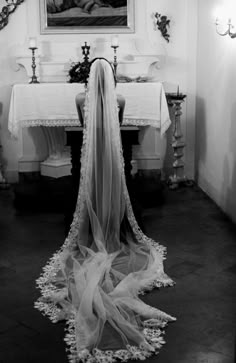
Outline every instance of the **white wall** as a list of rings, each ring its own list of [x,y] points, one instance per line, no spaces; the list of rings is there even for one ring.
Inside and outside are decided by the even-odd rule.
[[[161,68],[158,72],[159,79],[171,85],[168,90],[174,91],[178,84],[181,92],[186,92],[188,96],[183,108],[182,124],[184,136],[187,140],[187,146],[185,151],[186,169],[187,175],[192,178],[194,171],[195,105],[195,97],[196,27],[196,0],[157,0],[135,0],[135,34],[119,34],[120,47],[118,55],[121,59],[123,53],[132,48],[135,40],[140,54],[144,53],[156,54],[160,59]],[[86,39],[94,46],[98,45],[100,41],[104,42],[110,51],[111,34],[40,34],[39,0],[26,0],[10,17],[8,26],[0,31],[0,44],[1,48],[0,61],[0,118],[1,132],[0,136],[3,147],[3,155],[6,168],[6,175],[9,181],[16,179],[18,171],[18,159],[24,157],[25,159],[30,158],[36,161],[41,160],[44,156],[45,151],[40,151],[35,142],[35,132],[25,130],[18,140],[13,140],[7,130],[7,121],[11,88],[14,83],[29,82],[24,69],[15,67],[14,56],[21,55],[28,56],[28,38],[35,35],[38,39],[41,61],[63,59],[67,62],[72,59],[81,57],[80,46]],[[161,37],[160,32],[155,30],[153,19],[153,12],[158,12],[171,18],[170,43],[168,43]],[[154,145],[147,153],[159,153],[158,145]],[[154,133],[149,129],[149,138],[153,137]],[[0,0],[0,6],[4,1]],[[187,31],[191,26],[191,32]],[[36,136],[39,140],[41,135]]]
[[[229,4],[229,0],[199,0],[198,30],[197,79],[197,115],[196,126],[197,136],[196,140],[197,150],[196,156],[197,166],[197,175],[199,186],[208,193],[224,211],[236,222],[236,65],[236,39],[231,39],[227,36],[222,37],[216,34],[214,22],[214,14],[216,6]],[[236,2],[234,14],[236,14]]]
[[[22,4],[17,11],[17,13],[12,15],[10,19],[7,27],[0,31],[0,108],[0,141],[3,148],[3,161],[4,165],[7,170],[7,176],[12,180],[16,179],[17,175],[18,165],[19,146],[17,142],[12,139],[7,129],[7,122],[11,90],[12,83],[25,82],[26,78],[24,72],[18,71],[19,72],[14,71],[14,60],[12,57],[12,51],[13,53],[12,45],[22,42],[22,38],[26,32],[26,26],[27,22],[26,15],[26,4]],[[5,5],[5,1],[1,0],[0,3],[1,10],[3,5]]]

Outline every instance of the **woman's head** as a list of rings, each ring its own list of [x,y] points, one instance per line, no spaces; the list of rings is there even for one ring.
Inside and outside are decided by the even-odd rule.
[[[110,74],[108,73],[112,72],[112,74],[115,86],[116,86],[116,79],[113,67],[111,63],[105,58],[101,57],[97,57],[93,59],[90,64],[90,73],[95,66],[98,71],[99,69],[100,74],[104,76],[102,77],[106,77],[106,74]]]

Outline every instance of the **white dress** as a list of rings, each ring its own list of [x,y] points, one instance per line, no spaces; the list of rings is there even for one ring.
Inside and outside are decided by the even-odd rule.
[[[165,248],[142,233],[134,217],[126,185],[118,116],[118,111],[114,80],[110,64],[105,59],[98,59],[92,64],[85,103],[85,120],[81,158],[81,177],[77,203],[69,234],[60,250],[51,258],[37,282],[42,294],[35,306],[53,321],[67,320],[67,331],[65,339],[69,348],[69,362],[111,363],[117,360],[126,361],[130,359],[144,359],[152,354],[157,353],[164,342],[162,332],[167,322],[176,320],[171,316],[139,300],[138,294],[156,287],[172,285],[173,281],[163,272],[163,260],[165,256]]]

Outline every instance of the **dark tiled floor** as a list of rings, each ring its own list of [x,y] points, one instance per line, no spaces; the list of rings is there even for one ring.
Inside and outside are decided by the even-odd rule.
[[[236,291],[235,287],[236,271],[236,229],[213,203],[197,187],[164,192],[165,202],[157,207],[143,210],[143,219],[147,234],[167,246],[168,254],[165,263],[166,272],[177,282],[174,287],[152,291],[144,297],[145,301],[177,317],[178,321],[168,326],[166,333],[166,344],[161,350],[159,355],[148,359],[146,363],[235,363],[235,313]],[[40,363],[67,362],[63,340],[64,332],[64,323],[53,324],[32,307],[39,293],[35,288],[35,281],[48,259],[60,246],[64,239],[64,216],[60,213],[15,212],[13,205],[12,191],[0,191],[0,233],[1,239],[0,274],[0,362]]]

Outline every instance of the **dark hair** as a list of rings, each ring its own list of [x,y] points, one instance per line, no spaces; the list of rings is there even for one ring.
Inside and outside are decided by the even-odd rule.
[[[113,65],[111,65],[113,64],[109,62],[106,58],[102,57],[97,57],[93,59],[92,60],[90,63],[90,69],[92,65],[96,60],[105,60],[111,67],[114,79],[115,87],[117,83],[117,82],[115,74]]]

